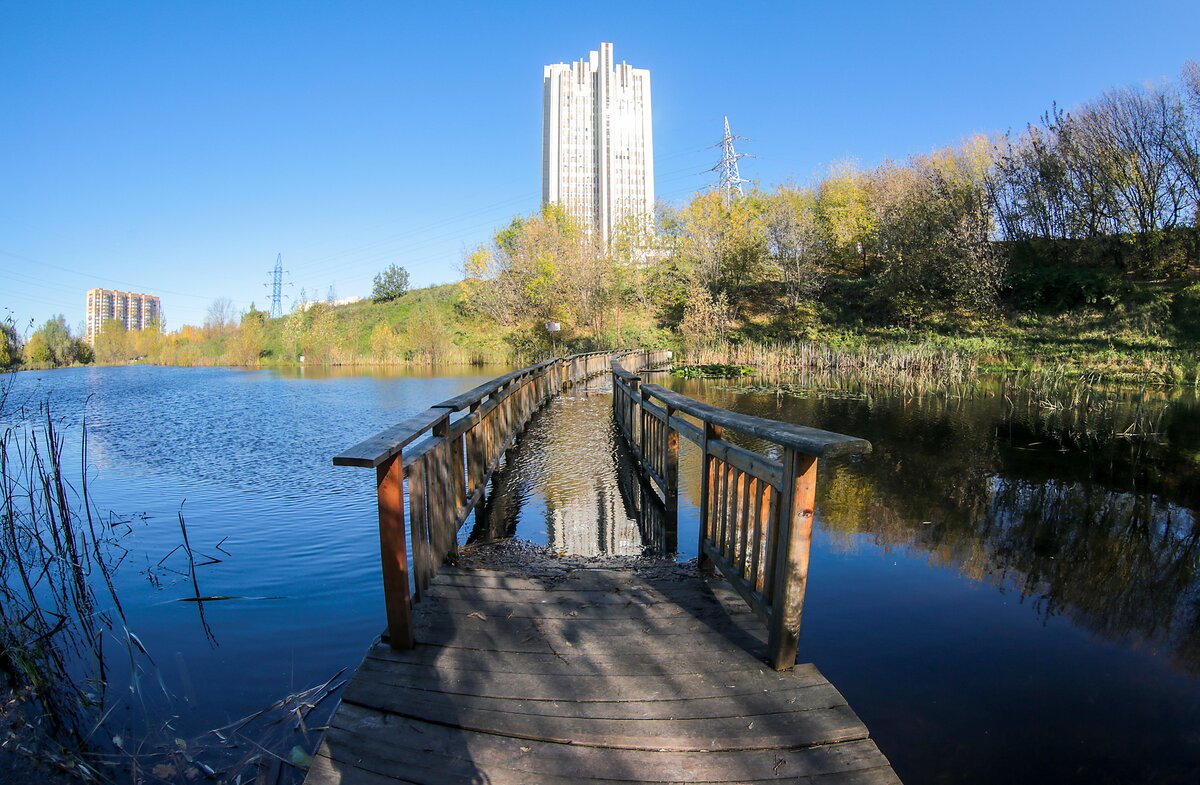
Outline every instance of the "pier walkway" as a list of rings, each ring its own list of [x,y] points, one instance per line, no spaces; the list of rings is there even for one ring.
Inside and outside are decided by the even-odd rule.
[[[378,435],[335,458],[338,464],[376,467],[388,630],[371,649],[344,694],[307,775],[308,785],[383,785],[387,783],[736,783],[779,782],[869,785],[900,782],[864,726],[837,690],[810,664],[795,664],[811,528],[816,458],[870,449],[862,440],[724,412],[641,382],[634,370],[664,361],[660,353],[569,357],[511,374]],[[483,504],[486,482],[533,412],[548,398],[612,363],[615,422],[671,517],[676,506],[678,434],[702,446],[700,565],[650,569],[579,569],[548,575],[444,565],[456,549],[456,533],[471,511]],[[764,455],[725,440],[731,427],[777,445],[779,456]],[[406,457],[404,447],[429,433]],[[413,543],[412,576],[405,550]]]

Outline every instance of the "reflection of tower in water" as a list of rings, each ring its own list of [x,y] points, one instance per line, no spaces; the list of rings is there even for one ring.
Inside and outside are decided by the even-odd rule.
[[[560,551],[583,556],[616,555],[640,555],[643,550],[642,536],[636,521],[626,515],[619,493],[611,476],[595,476],[590,491],[573,496],[564,506],[547,506],[547,536],[552,545]]]
[[[617,483],[614,434],[611,421],[611,407],[606,396],[593,395],[563,400],[547,419],[541,450],[549,454],[540,489],[546,500],[545,518],[547,542],[561,551],[583,556],[616,555],[636,555],[642,553],[642,540],[635,520],[626,515]]]
[[[538,541],[543,535],[547,544],[560,552],[583,556],[639,555],[646,551],[673,552],[675,539],[662,537],[660,520],[655,517],[656,526],[647,526],[648,516],[641,511],[642,494],[632,464],[617,443],[609,395],[584,395],[558,397],[536,416],[507,459],[506,465],[497,475],[484,523],[473,531],[471,540],[500,538],[510,536]]]

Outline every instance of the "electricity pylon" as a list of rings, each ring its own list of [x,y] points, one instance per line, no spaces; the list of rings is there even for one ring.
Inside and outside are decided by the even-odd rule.
[[[728,116],[724,117],[724,134],[721,140],[713,147],[720,147],[722,151],[721,161],[709,170],[718,173],[718,177],[714,187],[720,191],[724,200],[728,203],[734,199],[735,195],[739,197],[745,195],[742,186],[749,181],[740,177],[738,161],[742,157],[754,157],[749,154],[736,152],[734,146],[734,140],[747,141],[745,137],[735,136],[731,134]]]
[[[283,268],[280,254],[278,254],[274,268],[269,274],[271,277],[271,282],[265,285],[271,288],[271,301],[269,315],[270,318],[278,318],[283,316],[282,302],[283,298],[282,290],[284,285],[284,276],[285,272]]]

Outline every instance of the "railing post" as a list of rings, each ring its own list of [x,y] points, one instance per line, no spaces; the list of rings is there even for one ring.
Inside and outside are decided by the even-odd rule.
[[[407,547],[405,533],[403,502],[403,464],[401,452],[376,467],[378,511],[382,572],[387,622],[388,643],[394,649],[408,649],[413,647],[413,637],[409,583]]]
[[[714,525],[712,500],[715,484],[715,460],[710,451],[710,441],[721,438],[722,428],[705,420],[703,424],[703,435],[701,447],[701,475],[700,516],[698,552],[698,566],[702,572],[711,572],[713,566],[712,561],[704,552],[704,544],[710,537],[710,527]]]
[[[795,664],[806,586],[814,516],[817,467],[817,459],[786,447],[784,458],[784,485],[778,522],[776,530],[773,564],[775,578],[768,635],[768,652],[771,666],[777,670],[791,670]]]
[[[666,421],[664,430],[665,442],[665,474],[664,479],[667,487],[664,489],[665,505],[668,511],[673,512],[677,510],[678,494],[678,465],[679,443],[678,433],[671,425],[671,418],[676,410],[664,401],[663,403],[666,413]]]
[[[632,443],[639,446],[639,460],[643,460],[644,452],[641,448],[641,406],[640,377],[635,376],[628,381],[631,391],[631,398],[629,404],[629,437]],[[636,407],[632,395],[637,395]]]

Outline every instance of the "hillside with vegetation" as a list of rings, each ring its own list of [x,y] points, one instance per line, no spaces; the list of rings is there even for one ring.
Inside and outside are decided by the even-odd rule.
[[[751,362],[783,372],[876,362],[964,369],[1033,371],[1100,379],[1197,384],[1200,369],[1200,65],[1188,63],[1178,83],[1113,90],[1068,113],[1055,108],[1020,133],[970,137],[957,145],[868,168],[843,162],[811,184],[699,194],[680,207],[660,205],[653,228],[629,223],[604,247],[555,205],[516,219],[464,256],[462,282],[407,291],[407,273],[395,265],[380,273],[372,300],[341,306],[310,302],[275,320],[254,309],[235,316],[227,301],[214,303],[204,326],[127,334],[111,322],[91,348],[76,339],[59,316],[24,340],[10,326],[1,358],[35,367],[83,362],[147,362],[186,365],[351,364],[527,362],[558,352],[627,346],[668,346],[699,362]],[[555,346],[543,326],[550,320],[564,325]]]

